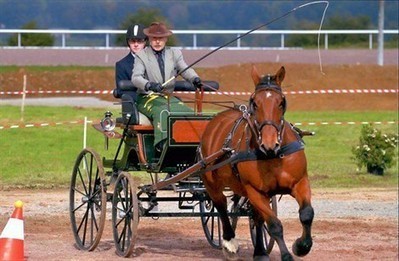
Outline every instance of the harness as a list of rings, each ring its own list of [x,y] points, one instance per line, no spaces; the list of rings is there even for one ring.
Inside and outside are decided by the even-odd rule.
[[[257,133],[256,132],[251,121],[248,116],[248,111],[243,111],[243,116],[236,120],[231,130],[228,134],[222,148],[226,152],[222,157],[224,159],[217,163],[198,172],[200,174],[220,168],[229,164],[232,168],[235,175],[239,177],[237,169],[237,164],[241,162],[250,161],[268,160],[278,158],[283,158],[288,155],[292,154],[305,148],[305,144],[303,140],[296,134],[297,140],[289,143],[281,147],[278,151],[276,155],[267,155],[258,148],[250,149],[248,141],[247,142],[247,150],[243,151],[237,151],[232,148],[232,138],[237,130],[239,125],[244,121],[246,121],[251,132]],[[203,156],[199,145],[197,153],[202,160]],[[240,110],[245,107],[240,106]],[[206,167],[205,165],[202,167]]]
[[[254,111],[253,102],[254,93],[251,97],[249,104],[249,111],[245,105],[241,105],[237,108],[242,112],[242,116],[236,120],[231,130],[227,135],[222,148],[225,152],[225,154],[219,158],[219,162],[209,167],[203,166],[204,168],[198,172],[201,174],[220,168],[229,164],[231,167],[235,175],[239,178],[239,174],[237,168],[237,164],[241,162],[250,161],[268,160],[278,158],[282,158],[288,155],[292,154],[305,148],[305,144],[300,136],[296,134],[297,139],[279,148],[275,155],[267,155],[258,148],[251,149],[249,144],[250,140],[246,138],[246,145],[247,149],[243,151],[236,151],[232,143],[232,140],[239,126],[244,122],[247,124],[244,131],[243,136],[250,131],[255,139],[259,139],[261,129],[267,125],[271,125],[276,128],[277,132],[278,132],[279,142],[282,142],[282,135],[286,121],[283,116],[279,124],[279,125],[272,121],[267,121],[260,123],[251,119],[251,115]],[[268,79],[257,86],[255,92],[259,90],[268,90],[276,92],[282,96],[284,104],[284,114],[286,110],[286,102],[285,97],[281,90],[281,87],[272,83],[270,77],[266,77]],[[197,153],[200,159],[204,159],[199,145]],[[242,137],[236,144],[240,144]]]

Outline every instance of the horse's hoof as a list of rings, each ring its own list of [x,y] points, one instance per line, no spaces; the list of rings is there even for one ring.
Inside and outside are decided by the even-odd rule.
[[[223,244],[222,250],[224,255],[227,260],[238,260],[238,256],[239,246],[237,241],[234,238],[229,241],[225,240],[223,240]]]
[[[299,238],[298,238],[293,245],[292,248],[293,253],[297,256],[302,257],[306,255],[310,252],[312,245],[312,240],[302,240]]]
[[[264,256],[255,256],[253,259],[253,261],[270,261],[270,259],[268,255]]]
[[[224,256],[226,260],[233,261],[239,260],[239,257],[237,253],[238,252],[234,253],[229,251],[225,248],[223,246],[222,251]]]
[[[284,253],[286,254],[282,254],[281,259],[283,261],[294,261],[294,260],[291,254],[289,253]]]

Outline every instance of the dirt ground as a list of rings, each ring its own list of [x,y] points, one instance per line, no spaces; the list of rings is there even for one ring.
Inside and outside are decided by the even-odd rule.
[[[335,189],[323,190],[313,190],[313,197],[315,212],[315,218],[312,231],[314,242],[311,252],[304,258],[295,257],[296,260],[398,260],[397,190],[372,189],[340,190]],[[0,197],[1,206],[0,227],[4,227],[13,210],[13,204],[18,198],[24,202],[25,246],[25,255],[28,260],[113,260],[118,259],[114,246],[111,227],[110,212],[107,212],[107,219],[103,236],[99,245],[92,253],[75,249],[73,236],[69,221],[68,190],[63,190],[21,190],[3,191]],[[223,255],[221,251],[213,248],[208,244],[203,232],[199,218],[162,218],[155,220],[148,218],[142,218],[139,223],[133,259],[140,260],[223,260]],[[279,203],[280,208],[279,215],[284,227],[285,239],[289,250],[294,240],[301,234],[301,227],[297,217],[297,206],[293,203],[287,213],[284,203]],[[250,238],[247,218],[241,218],[238,223],[237,236],[241,247],[240,252],[240,260],[251,260],[253,248]],[[337,206],[347,204],[351,206],[349,210],[345,210],[345,216],[337,209],[328,207],[330,202],[335,202]],[[272,260],[280,260],[278,247],[275,245],[270,256]],[[387,206],[396,211],[376,211],[375,206]]]

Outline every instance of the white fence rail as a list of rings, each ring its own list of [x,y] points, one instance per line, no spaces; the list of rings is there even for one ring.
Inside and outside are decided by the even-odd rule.
[[[111,45],[110,40],[111,36],[125,34],[126,30],[77,30],[55,29],[49,29],[45,30],[39,29],[0,29],[0,37],[9,36],[15,34],[18,36],[18,41],[17,48],[23,48],[21,41],[21,35],[29,33],[46,34],[51,34],[55,36],[61,36],[61,42],[59,46],[54,46],[57,48],[71,48],[82,47],[80,46],[67,45],[67,40],[73,35],[100,35],[104,37],[105,43],[104,45],[93,47],[106,48],[115,48]],[[301,34],[319,35],[324,38],[324,49],[328,49],[328,39],[330,35],[339,35],[343,34],[358,35],[368,35],[369,41],[369,49],[373,49],[373,37],[378,36],[378,30],[298,30],[258,30],[251,33],[251,35],[280,35],[280,44],[279,48],[286,48],[285,39],[286,35],[296,35]],[[231,35],[233,39],[249,32],[245,30],[173,30],[173,33],[177,35],[184,35],[192,37],[192,43],[188,46],[181,46],[182,48],[191,49],[200,49],[209,48],[212,46],[200,46],[198,43],[198,38],[204,35]],[[231,47],[229,48],[238,49],[265,48],[265,46],[252,46],[250,47],[242,46],[241,39],[237,39],[235,47]],[[398,35],[398,30],[383,30],[384,35]]]

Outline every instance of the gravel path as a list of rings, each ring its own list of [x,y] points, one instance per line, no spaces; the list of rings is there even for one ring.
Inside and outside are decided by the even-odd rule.
[[[312,202],[317,218],[363,218],[365,219],[374,217],[398,219],[397,190],[390,189],[384,190],[378,190],[362,191],[361,194],[354,194],[352,190],[331,193],[331,190],[327,190],[330,194],[326,195],[318,189],[314,193]],[[21,190],[3,191],[0,197],[0,213],[8,213],[12,212],[14,201],[21,199],[25,204],[24,212],[26,216],[34,216],[46,214],[51,215],[56,215],[68,213],[69,209],[68,194],[68,189],[63,190]],[[298,218],[298,206],[296,202],[291,196],[284,195],[278,203],[278,215],[282,218]],[[160,202],[159,211],[178,211],[176,202],[165,204]],[[178,196],[172,191],[159,191],[158,196]],[[44,193],[47,197],[41,197]]]
[[[50,107],[59,106],[82,107],[110,108],[115,107],[115,109],[120,109],[120,105],[117,105],[112,102],[101,100],[99,98],[91,97],[55,97],[51,98],[25,98],[25,106],[52,106]],[[0,106],[4,105],[21,106],[22,102],[21,98],[16,99],[0,99]]]

